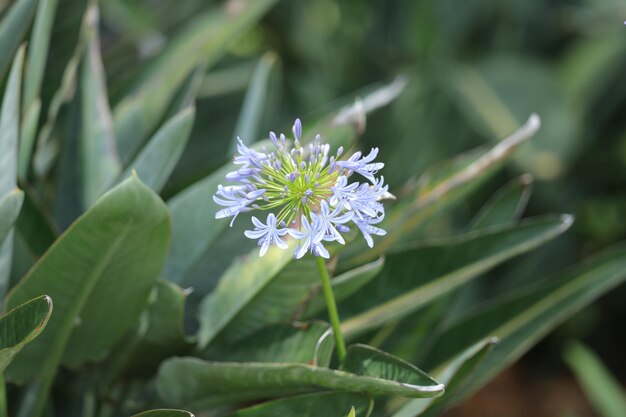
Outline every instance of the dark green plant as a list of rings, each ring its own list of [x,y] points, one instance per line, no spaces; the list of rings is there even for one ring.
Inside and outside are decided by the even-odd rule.
[[[164,6],[169,19],[161,25],[125,1],[17,0],[4,10],[0,24],[0,75],[4,81],[0,126],[0,291],[7,313],[0,320],[0,364],[5,376],[0,385],[0,413],[18,416],[128,416],[153,408],[137,416],[183,416],[190,412],[155,408],[177,407],[211,415],[262,416],[274,414],[300,416],[352,414],[401,417],[434,415],[475,391],[568,317],[626,279],[626,249],[616,246],[558,275],[505,289],[490,301],[468,296],[477,278],[514,257],[525,254],[565,232],[574,221],[571,215],[551,215],[521,218],[530,193],[528,175],[515,180],[488,199],[471,223],[441,233],[435,226],[444,224],[452,209],[462,204],[536,133],[540,119],[533,114],[525,124],[498,124],[500,141],[470,151],[423,173],[408,165],[409,177],[393,191],[398,200],[388,206],[384,227],[389,232],[371,249],[357,239],[330,252],[331,286],[342,317],[342,331],[349,344],[344,362],[337,364],[326,318],[317,262],[311,257],[294,262],[291,252],[270,251],[263,259],[242,233],[225,233],[228,223],[214,219],[218,207],[210,198],[233,165],[227,161],[237,135],[251,141],[263,137],[274,99],[277,55],[263,54],[256,66],[234,59],[276,0],[234,0],[212,8],[186,1]],[[356,149],[368,114],[414,89],[411,80],[401,76],[391,83],[360,90],[355,104],[331,106],[303,128],[305,143],[320,133],[328,143]],[[223,141],[201,115],[229,100],[225,92],[239,89],[248,85],[240,114],[229,119],[237,129]],[[471,71],[457,74],[457,86],[480,115],[481,109]]]

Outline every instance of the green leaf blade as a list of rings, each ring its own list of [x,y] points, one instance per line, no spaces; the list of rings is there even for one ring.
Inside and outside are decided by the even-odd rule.
[[[0,317],[0,374],[2,374],[13,358],[23,347],[34,339],[44,330],[52,312],[52,301],[50,297],[44,295],[29,301],[16,307]]]
[[[343,322],[342,328],[346,337],[353,337],[363,332],[380,326],[389,321],[404,317],[437,298],[462,285],[498,264],[512,257],[533,249],[567,230],[573,222],[572,217],[567,215],[558,217],[548,216],[541,218],[527,220],[516,225],[505,225],[473,232],[441,243],[408,245],[387,256],[387,269],[360,291],[365,294],[370,294],[368,302],[362,307],[366,310]],[[407,271],[415,271],[416,277],[403,272]],[[378,296],[382,298],[375,302],[370,299]],[[373,302],[376,306],[370,307]]]
[[[32,378],[44,368],[52,373],[61,359],[67,366],[76,366],[88,360],[98,360],[117,340],[139,316],[163,264],[169,237],[169,224],[167,210],[162,201],[134,176],[105,195],[64,233],[11,292],[7,299],[7,306],[12,307],[43,293],[50,294],[55,300],[55,314],[49,324],[49,330],[39,339],[22,350],[8,369],[10,377],[21,382]]]
[[[180,404],[192,408],[203,409],[230,403],[281,396],[301,394],[329,390],[369,395],[398,395],[413,398],[428,398],[440,395],[445,388],[414,367],[384,353],[370,348],[367,357],[374,365],[365,364],[357,367],[359,371],[367,370],[366,375],[359,375],[348,371],[331,369],[300,364],[278,363],[247,363],[207,362],[193,358],[174,358],[167,361],[161,366],[157,380],[157,388],[161,397],[169,404]],[[353,365],[363,358],[363,348],[352,349],[351,354],[358,357],[351,359],[348,354],[347,360]],[[392,374],[395,379],[383,379]],[[376,373],[381,370],[385,371],[383,375]]]
[[[137,414],[131,417],[194,417],[194,414],[186,411],[181,410],[167,409],[160,409],[154,410],[147,411]]]
[[[0,24],[0,81],[4,79],[5,73],[11,64],[13,57],[29,27],[32,19],[34,15],[38,0],[20,0],[13,3],[13,6],[3,18]]]
[[[0,168],[0,197],[14,191],[17,183],[18,163],[18,150],[20,115],[20,102],[21,78],[24,56],[24,47],[22,46],[15,55],[4,93],[0,115]],[[0,298],[4,296],[8,289],[13,257],[13,231],[9,230],[8,234],[0,245]],[[22,7],[24,3],[18,3],[14,7]],[[5,34],[4,36],[14,37],[14,35]]]
[[[588,347],[576,342],[572,342],[566,347],[565,354],[565,360],[574,373],[576,377],[593,406],[602,417],[618,417],[626,415],[626,396],[620,384],[599,359]]]
[[[0,200],[0,245],[2,244],[12,228],[19,215],[24,199],[24,194],[20,189],[15,189],[14,191],[4,196]]]
[[[217,62],[223,55],[229,45],[244,33],[275,4],[278,0],[246,0],[234,13],[224,9],[216,10],[197,16],[194,20],[171,44],[143,76],[131,95],[127,97],[115,108],[114,115],[116,136],[123,162],[128,162],[134,157],[146,138],[159,122],[176,92],[201,59],[209,67]]]
[[[475,376],[465,388],[463,394],[467,395],[475,390],[519,357],[535,343],[557,325],[607,291],[626,281],[626,250],[622,245],[603,252],[592,259],[557,276],[504,295],[474,312],[466,314],[462,319],[449,325],[439,336],[433,346],[427,360],[432,366],[436,366],[463,350],[463,347],[482,339],[486,336],[497,336],[501,341],[499,345],[480,367]]]
[[[119,178],[125,178],[134,171],[143,179],[144,183],[157,192],[161,190],[175,167],[184,149],[192,129],[195,116],[195,108],[192,106],[184,109],[165,123],[154,135],[121,176]]]
[[[355,417],[366,417],[373,406],[373,401],[366,396],[355,394],[326,392],[324,393],[308,394],[267,402],[254,406],[242,409],[230,415],[229,417],[255,417],[278,416],[301,417],[316,417],[322,415],[326,417],[346,417],[346,409],[352,408],[350,416]]]
[[[81,93],[82,115],[81,156],[83,175],[83,201],[84,207],[89,207],[99,196],[103,194],[117,176],[121,170],[121,164],[118,157],[111,113],[109,106],[106,87],[104,69],[100,52],[100,40],[95,30],[91,36],[82,65]],[[90,11],[98,18],[98,9],[94,6]]]

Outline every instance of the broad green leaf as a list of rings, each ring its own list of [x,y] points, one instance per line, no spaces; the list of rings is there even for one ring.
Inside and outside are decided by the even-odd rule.
[[[193,345],[191,338],[186,335],[184,329],[184,315],[185,303],[188,293],[175,284],[164,280],[159,280],[150,297],[150,303],[139,325],[134,339],[127,338],[123,343],[121,352],[116,352],[106,368],[107,377],[112,380],[121,375],[126,376],[152,376],[160,363],[168,357],[184,355],[189,353]]]
[[[107,96],[106,79],[100,51],[100,42],[97,30],[94,30],[90,37],[82,65],[81,88],[82,123],[81,148],[81,157],[83,196],[84,207],[90,207],[93,202],[106,191],[108,187],[122,170],[117,151],[112,118]],[[91,10],[92,18],[96,21],[93,23],[97,28],[98,10],[95,5]]]
[[[626,415],[626,396],[620,383],[602,363],[596,355],[587,347],[579,343],[574,342],[567,345],[564,356],[567,363],[574,373],[585,394],[599,415],[603,417],[620,417]]]
[[[159,409],[157,410],[153,410],[140,413],[131,417],[194,417],[194,414],[186,411],[181,410],[167,409]]]
[[[235,133],[228,154],[236,152],[237,140],[239,137],[246,145],[250,146],[260,135],[259,129],[262,116],[266,110],[268,92],[271,77],[278,60],[277,55],[271,51],[262,56],[250,81],[237,122],[235,129]]]
[[[462,236],[429,244],[420,243],[408,244],[387,255],[386,267],[380,275],[353,296],[365,310],[343,322],[342,328],[346,337],[353,337],[364,332],[378,327],[390,321],[402,318],[458,287],[506,260],[535,248],[567,230],[572,224],[572,217],[565,215],[557,217],[551,216],[523,221],[515,225],[504,225],[472,232]]]
[[[430,391],[431,395],[419,396],[422,398],[427,398],[436,397],[442,394],[444,389],[443,384],[437,383],[428,375],[413,365],[406,362],[388,353],[382,351],[373,347],[361,344],[349,345],[347,356],[341,366],[341,370],[365,377],[380,378],[386,380],[400,382],[407,385],[430,387],[425,391]]]
[[[24,194],[20,189],[16,189],[0,198],[0,245],[2,244],[9,233],[18,217],[24,198]]]
[[[38,134],[33,159],[33,167],[36,174],[40,177],[44,177],[49,171],[59,152],[59,145],[52,140],[52,136],[62,106],[73,98],[77,87],[78,70],[90,41],[94,35],[96,28],[97,6],[93,4],[89,4],[86,9],[82,19],[80,31],[77,44],[72,55],[68,61],[63,72],[61,83],[52,98],[47,113],[45,122]]]
[[[29,301],[16,307],[0,317],[0,374],[2,374],[13,358],[24,346],[33,340],[44,330],[52,312],[52,301],[50,297],[44,295]]]
[[[620,284],[626,279],[626,250],[622,245],[603,252],[592,259],[560,275],[507,294],[474,312],[466,314],[463,318],[444,329],[433,345],[427,360],[431,366],[436,366],[448,360],[466,347],[488,336],[498,337],[501,341],[498,346],[479,368],[474,377],[464,388],[464,395],[468,395],[518,358],[556,326],[607,291]]]
[[[258,257],[258,249],[254,249],[246,256],[233,262],[220,281],[217,288],[203,299],[198,312],[200,327],[198,333],[199,347],[204,348],[218,337],[226,343],[235,342],[253,333],[265,325],[286,321],[299,304],[305,301],[307,295],[319,278],[314,271],[314,263],[309,259],[292,262],[295,243],[292,239],[289,249],[284,250],[273,247],[262,257]]]
[[[234,362],[273,362],[309,364],[328,368],[333,353],[334,341],[328,324],[320,322],[311,322],[309,323],[297,323],[293,325],[281,324],[269,327],[259,331],[241,342],[220,348],[217,352],[210,352],[212,357],[219,357],[221,361]]]
[[[383,268],[384,264],[384,257],[380,259],[345,272],[335,277],[331,277],[331,283],[335,299],[337,303],[349,297],[377,276]],[[311,317],[322,312],[326,309],[326,303],[321,291],[321,283],[314,288],[309,300],[306,303],[302,317]]]
[[[114,115],[116,136],[123,162],[128,162],[134,157],[148,135],[152,132],[163,116],[172,98],[183,82],[201,60],[210,67],[222,57],[230,45],[257,21],[275,4],[277,0],[244,0],[235,11],[229,11],[227,7],[211,11],[198,16],[186,26],[184,31],[177,36],[143,76],[131,95],[127,97],[115,108]]]
[[[469,229],[476,229],[510,222],[520,218],[524,211],[528,202],[532,188],[532,176],[527,174],[513,180],[502,188],[487,201],[470,223]]]
[[[24,54],[24,47],[20,47],[13,62],[5,90],[0,111],[0,196],[4,196],[15,190],[17,181],[18,147],[20,115],[20,100],[21,76]],[[11,229],[0,244],[0,299],[4,296],[8,288],[8,282],[10,277],[13,252],[13,233]],[[22,7],[22,3],[18,3],[13,7]],[[10,37],[15,35],[4,34]]]
[[[55,301],[55,313],[48,325],[48,331],[20,352],[7,370],[10,377],[20,381],[40,376],[38,399],[30,415],[39,415],[45,402],[46,393],[59,363],[74,367],[89,361],[99,360],[138,319],[164,263],[169,239],[169,225],[167,209],[157,195],[133,176],[106,194],[64,233],[10,293],[7,298],[7,306],[14,307],[42,293],[49,294]]]
[[[368,417],[373,406],[373,402],[371,398],[362,395],[347,393],[324,392],[324,393],[309,394],[286,398],[267,402],[240,410],[228,416],[231,417],[257,417],[278,416],[301,417],[346,417],[346,410],[352,408],[350,416],[355,417]]]
[[[22,40],[28,29],[32,20],[38,0],[17,0],[3,18],[0,22],[0,83],[4,78],[6,73]]]
[[[57,6],[58,0],[39,0],[38,4],[31,36],[29,42],[26,71],[24,77],[24,84],[23,101],[22,110],[27,114],[32,105],[39,96],[47,59],[53,23]]]
[[[193,124],[195,116],[195,107],[187,107],[169,120],[157,131],[122,175],[120,178],[125,178],[134,171],[143,179],[145,184],[157,192],[161,190],[175,167],[183,151],[189,137]]]
[[[193,358],[173,358],[168,360],[161,366],[157,380],[157,388],[164,401],[169,404],[184,404],[191,408],[204,409],[223,404],[328,390],[363,394],[375,396],[382,395],[396,395],[414,398],[426,398],[439,396],[445,388],[417,368],[388,354],[366,346],[351,346],[348,350],[345,371],[300,364],[280,363],[260,363],[208,362]]]
[[[491,338],[474,345],[467,349],[448,363],[433,372],[434,377],[446,386],[446,390],[444,394],[438,398],[422,400],[410,400],[406,401],[399,410],[394,413],[392,417],[413,417],[431,415],[438,415],[444,410],[455,402],[457,393],[463,385],[499,342],[497,338]]]
[[[398,203],[389,209],[387,218],[382,227],[388,231],[387,235],[377,241],[373,249],[368,249],[364,245],[352,247],[347,253],[351,256],[344,267],[352,267],[374,259],[387,251],[400,241],[410,239],[416,229],[428,220],[464,198],[498,170],[516,149],[536,133],[540,125],[540,118],[534,113],[524,125],[490,149],[482,148],[470,151],[440,167],[424,174],[416,185],[403,196],[399,196]]]

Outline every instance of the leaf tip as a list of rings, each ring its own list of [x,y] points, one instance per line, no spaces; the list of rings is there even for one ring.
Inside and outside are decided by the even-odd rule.
[[[575,218],[575,216],[571,214],[562,214],[560,217],[561,225],[560,230],[564,231],[570,228],[574,222]]]

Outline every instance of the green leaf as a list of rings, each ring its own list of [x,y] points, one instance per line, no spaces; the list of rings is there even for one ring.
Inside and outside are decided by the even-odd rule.
[[[24,49],[22,46],[15,57],[4,94],[0,111],[0,165],[3,169],[0,173],[0,197],[10,192],[14,191],[17,183],[17,162],[20,114],[20,100],[21,78],[22,67],[24,55]]]
[[[186,411],[181,410],[167,409],[159,409],[157,410],[153,410],[140,413],[131,417],[194,417],[194,414]]]
[[[392,417],[411,417],[431,415],[438,415],[444,410],[455,402],[458,391],[462,388],[463,384],[468,380],[478,367],[491,352],[498,342],[498,338],[491,338],[470,347],[446,364],[433,372],[434,377],[446,386],[446,391],[441,397],[423,400],[408,400],[399,410],[394,413]]]
[[[541,131],[537,135],[537,139],[519,150],[514,157],[515,161],[538,178],[546,180],[556,178],[563,174],[569,161],[576,155],[579,148],[582,131],[579,120],[583,118],[579,111],[564,95],[560,84],[551,65],[522,56],[505,56],[501,55],[483,60],[475,67],[455,65],[443,85],[456,95],[459,106],[488,138],[496,138],[518,128],[520,120],[531,111],[541,114],[544,121]],[[539,94],[546,98],[539,102],[532,98]]]
[[[83,16],[77,44],[72,55],[68,61],[63,72],[61,83],[51,99],[48,109],[45,122],[38,134],[33,159],[33,165],[35,173],[40,177],[45,177],[59,153],[58,144],[51,140],[52,134],[55,128],[58,116],[63,105],[68,102],[74,97],[78,78],[77,74],[80,63],[82,62],[85,51],[96,30],[94,15],[97,16],[97,6],[93,4],[89,4],[86,9]]]
[[[362,245],[351,248],[346,254],[351,256],[345,267],[358,265],[371,260],[385,253],[398,242],[413,238],[414,231],[433,217],[461,200],[497,171],[516,149],[536,133],[540,125],[540,118],[534,113],[523,126],[491,148],[479,148],[465,153],[443,165],[425,173],[416,185],[403,196],[397,204],[389,209],[386,220],[382,227],[389,232],[375,244],[374,249],[368,249]]]
[[[591,260],[558,276],[547,279],[505,295],[474,312],[469,312],[462,318],[442,331],[433,346],[427,361],[432,367],[445,362],[468,346],[488,336],[497,336],[501,341],[499,345],[480,367],[472,380],[464,389],[464,395],[468,395],[518,358],[556,326],[612,288],[622,283],[626,278],[626,249],[622,246],[605,251]]]
[[[350,416],[355,417],[364,417],[368,416],[373,406],[373,400],[366,396],[356,394],[344,393],[325,392],[323,393],[307,394],[268,402],[242,409],[228,416],[231,417],[257,417],[278,416],[301,417],[316,417],[320,416],[331,417],[346,417],[345,410],[353,407]]]
[[[150,299],[150,303],[139,325],[134,339],[126,339],[123,344],[121,352],[116,352],[111,358],[111,363],[106,366],[107,377],[112,380],[120,376],[152,376],[159,365],[166,358],[188,354],[193,345],[191,338],[185,335],[184,326],[184,317],[185,303],[188,293],[175,284],[164,280],[158,280]]]
[[[345,370],[337,370],[300,364],[278,363],[256,363],[208,362],[193,358],[173,358],[168,360],[161,366],[157,380],[157,390],[167,404],[184,404],[191,408],[206,409],[217,405],[282,396],[309,393],[325,390],[330,390],[371,395],[398,395],[413,398],[427,398],[441,395],[444,387],[417,368],[390,355],[367,346],[351,346],[348,350]]]
[[[172,243],[164,276],[172,281],[183,284],[187,275],[209,249],[212,244],[228,225],[228,221],[213,218],[220,207],[209,197],[216,192],[218,184],[223,183],[225,174],[233,169],[231,165],[227,164],[201,180],[188,187],[168,200],[168,207],[170,211],[172,220]]]
[[[469,226],[469,230],[501,224],[508,223],[521,217],[525,209],[531,194],[533,178],[527,174],[513,180],[499,190],[489,199],[472,220]]]
[[[626,415],[626,397],[620,383],[602,363],[596,355],[588,348],[582,344],[573,342],[566,347],[564,356],[567,363],[574,373],[585,394],[589,399],[594,408],[601,417],[618,417]]]
[[[203,99],[212,98],[218,96],[230,94],[245,90],[257,67],[256,61],[245,62],[227,66],[223,69],[218,69],[212,70],[205,75],[199,89],[198,97]]]
[[[41,101],[38,97],[32,103],[25,112],[21,127],[20,143],[18,153],[18,177],[22,182],[26,181],[30,165],[34,145],[35,141],[41,108]]]
[[[275,69],[278,58],[274,52],[269,52],[262,56],[251,78],[249,87],[244,98],[244,101],[237,122],[235,129],[235,133],[228,154],[236,152],[237,140],[239,137],[249,147],[260,135],[259,129],[262,116],[266,110],[266,105],[270,81],[272,74]]]
[[[24,79],[23,103],[22,110],[27,114],[32,105],[39,96],[47,59],[52,30],[53,23],[57,6],[58,0],[39,0],[32,32],[29,42],[27,63]]]
[[[14,191],[7,194],[0,199],[0,245],[2,244],[12,228],[19,215],[24,199],[24,195],[22,191],[16,188]]]
[[[189,107],[195,107],[195,104],[201,84],[205,76],[206,64],[200,62],[187,78],[171,102],[165,117],[168,119],[172,118],[183,110]]]
[[[30,26],[38,0],[16,0],[10,10],[3,16],[0,25],[0,82],[2,81],[24,36]]]
[[[21,76],[24,54],[24,47],[20,47],[13,62],[5,90],[0,113],[0,168],[0,197],[15,191],[17,180],[17,162],[19,133]],[[0,299],[4,296],[8,288],[13,254],[13,233],[11,229],[0,245]],[[13,7],[22,7],[22,2]],[[10,37],[15,35],[4,34]]]
[[[84,207],[90,207],[93,202],[105,192],[122,170],[117,151],[112,118],[107,96],[106,79],[100,51],[100,42],[97,30],[94,30],[90,37],[89,43],[82,64],[81,91],[82,119],[81,151],[83,196]],[[98,25],[98,9],[95,5],[91,10],[94,27]]]
[[[382,271],[384,264],[384,257],[377,260],[345,272],[335,277],[331,277],[331,284],[336,302],[339,302],[351,296],[378,275]],[[314,288],[310,298],[306,303],[302,318],[312,317],[322,312],[326,309],[326,303],[321,291],[321,283]]]
[[[216,63],[224,54],[229,46],[256,22],[275,4],[276,0],[245,0],[235,12],[223,8],[199,15],[173,40],[169,46],[146,72],[130,96],[126,97],[114,110],[115,131],[122,159],[126,163],[134,157],[148,135],[152,132],[163,116],[171,100],[183,82],[200,61],[205,62],[209,67]]]
[[[49,294],[55,301],[55,313],[48,325],[48,331],[21,351],[7,370],[13,379],[23,381],[39,375],[39,400],[30,415],[37,416],[45,403],[46,393],[59,363],[74,367],[89,361],[100,360],[118,340],[138,319],[164,263],[169,237],[169,225],[167,208],[159,198],[136,177],[131,177],[102,197],[64,233],[11,292],[7,299],[7,306],[12,307],[43,293]]]
[[[122,175],[120,178],[125,178],[134,171],[143,179],[145,184],[157,192],[161,190],[175,167],[184,149],[192,129],[195,116],[195,107],[191,106],[184,109],[165,123],[154,135]]]
[[[13,358],[23,347],[34,339],[44,330],[52,312],[52,301],[50,297],[44,295],[29,301],[16,307],[0,317],[0,374],[2,374]]]
[[[362,305],[361,309],[365,310],[343,322],[342,327],[345,336],[349,338],[378,327],[390,321],[405,317],[439,297],[462,285],[506,260],[535,248],[567,230],[572,225],[572,217],[565,215],[557,217],[551,216],[523,221],[516,225],[504,225],[472,232],[465,235],[429,244],[420,243],[408,244],[387,255],[386,267],[380,275],[353,297]]]
[[[328,324],[320,322],[312,322],[310,323],[297,323],[293,325],[281,324],[264,329],[243,340],[243,342],[222,347],[216,352],[210,352],[212,357],[218,357],[225,362],[273,362],[311,364],[316,366],[329,367],[334,343]]]
[[[221,279],[217,288],[203,299],[198,314],[200,325],[198,339],[200,348],[204,348],[218,337],[227,344],[240,340],[266,325],[285,321],[306,298],[314,284],[319,280],[314,263],[311,259],[292,262],[295,243],[292,239],[289,249],[284,250],[273,247],[262,257],[258,257],[258,249],[253,249],[250,254],[232,263]]]

